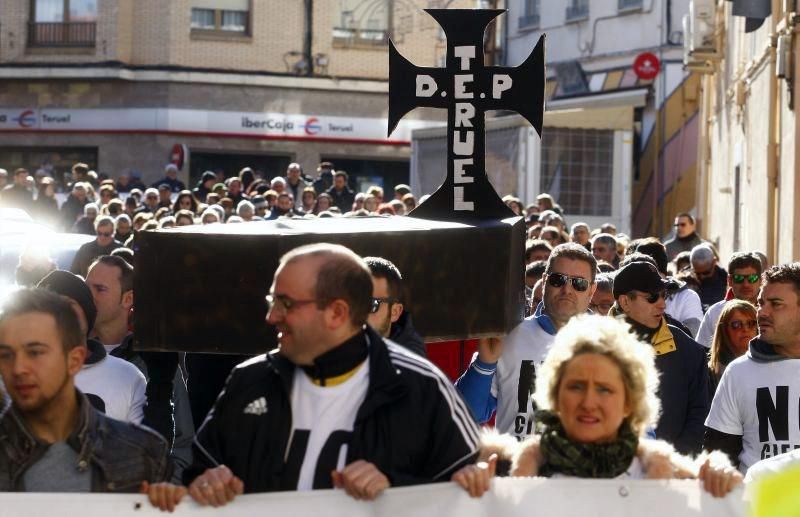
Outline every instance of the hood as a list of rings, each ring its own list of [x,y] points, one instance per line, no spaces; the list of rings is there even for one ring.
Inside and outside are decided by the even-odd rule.
[[[106,358],[107,353],[105,348],[101,342],[93,338],[89,338],[87,341],[88,355],[84,363],[84,368],[90,367],[95,365]]]
[[[758,336],[751,340],[748,347],[747,356],[753,360],[760,363],[774,362],[784,360],[789,358],[777,353],[772,345],[764,341]]]

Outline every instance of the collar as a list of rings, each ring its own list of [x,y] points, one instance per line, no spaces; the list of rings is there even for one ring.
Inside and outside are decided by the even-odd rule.
[[[652,338],[651,342],[656,356],[663,355],[676,351],[677,349],[672,333],[667,324],[665,319],[662,318],[660,326]]]
[[[107,353],[103,344],[99,341],[93,338],[87,339],[88,356],[84,363],[84,367],[94,365],[105,359]]]
[[[695,232],[692,232],[692,233],[688,235],[685,237],[676,236],[679,241],[684,242],[689,242],[694,240],[697,238]]]
[[[552,320],[549,315],[544,312],[544,303],[540,302],[535,311],[533,317],[537,322],[540,326],[546,332],[551,335],[554,335],[558,332]]]
[[[762,363],[775,362],[788,359],[788,358],[776,352],[773,346],[757,336],[757,337],[751,340],[748,347],[747,356],[756,362]]]
[[[323,386],[340,384],[350,378],[358,369],[368,357],[368,350],[367,341],[363,332],[359,331],[341,344],[314,359],[312,366],[299,366],[311,379],[313,383]]]

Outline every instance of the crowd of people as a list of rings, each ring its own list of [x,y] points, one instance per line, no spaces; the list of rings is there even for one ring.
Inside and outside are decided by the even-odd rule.
[[[544,193],[530,206],[509,195],[503,201],[527,222],[524,320],[507,335],[481,339],[470,365],[454,383],[425,358],[424,340],[414,329],[399,269],[382,257],[362,257],[339,245],[317,243],[284,254],[269,290],[266,323],[278,330],[278,349],[249,359],[135,350],[132,324],[135,235],[139,232],[187,224],[234,223],[292,217],[336,217],[407,214],[417,204],[407,185],[397,185],[389,202],[377,186],[357,195],[349,188],[347,174],[322,162],[316,179],[307,178],[298,164],[291,164],[283,176],[266,181],[247,168],[224,180],[209,170],[192,191],[176,179],[177,168],[167,165],[164,178],[149,187],[97,177],[82,163],[73,167],[69,198],[60,206],[53,203],[52,181],[41,177],[34,196],[23,168],[0,193],[0,205],[27,209],[36,218],[96,237],[77,252],[70,271],[58,270],[52,262],[31,265],[20,259],[15,290],[0,311],[0,491],[144,492],[157,507],[170,511],[187,495],[202,505],[223,506],[242,493],[340,488],[357,499],[374,499],[387,487],[453,481],[477,498],[490,489],[492,476],[611,478],[696,478],[716,497],[800,450],[796,400],[800,395],[800,263],[770,265],[757,249],[724,257],[698,234],[692,214],[677,214],[674,237],[664,243],[654,237],[631,239],[609,223],[595,229],[579,221],[569,226],[555,199]]]

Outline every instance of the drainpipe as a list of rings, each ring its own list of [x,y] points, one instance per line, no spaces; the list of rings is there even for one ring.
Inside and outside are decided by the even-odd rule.
[[[303,57],[306,63],[306,76],[314,76],[314,65],[312,45],[313,39],[313,0],[304,0],[304,12],[305,24],[303,50]]]
[[[780,83],[776,75],[777,41],[777,25],[782,6],[781,0],[772,0],[771,33],[771,39],[769,51],[769,74],[770,80],[767,158],[767,238],[766,253],[771,263],[778,263],[778,257],[779,206],[777,189],[779,184],[780,168],[780,138],[781,126]]]

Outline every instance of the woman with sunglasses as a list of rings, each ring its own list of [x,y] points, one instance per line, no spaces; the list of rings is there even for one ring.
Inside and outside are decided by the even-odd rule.
[[[747,350],[750,341],[758,335],[757,314],[756,308],[746,300],[731,300],[725,303],[718,321],[711,347],[709,364],[710,384],[709,388],[711,396],[713,397],[720,379],[726,367],[730,362],[744,354]]]
[[[172,206],[172,213],[175,214],[182,210],[189,210],[193,215],[197,215],[199,203],[191,191],[187,190],[183,190],[178,195]]]

